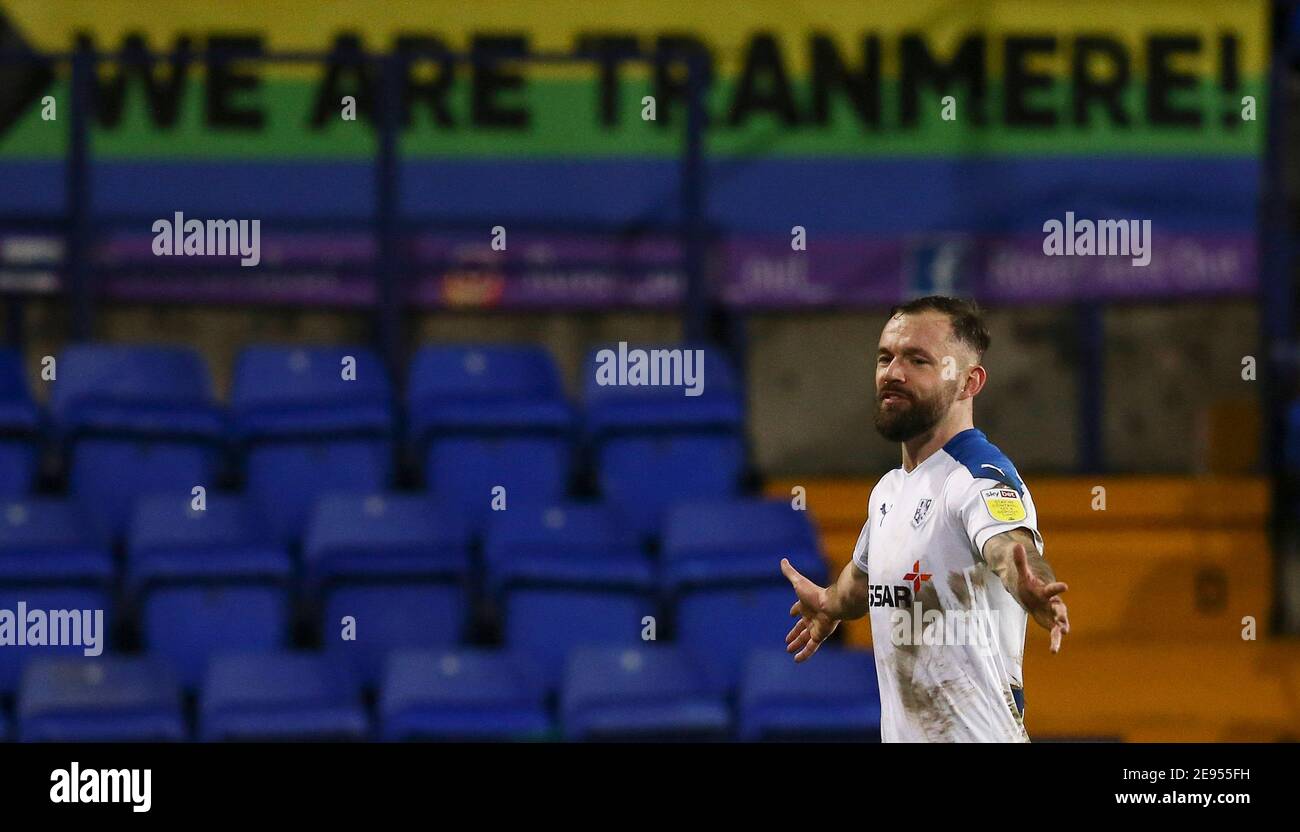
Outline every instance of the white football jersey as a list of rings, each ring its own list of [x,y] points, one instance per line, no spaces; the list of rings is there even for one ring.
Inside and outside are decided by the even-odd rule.
[[[900,467],[889,472],[876,484],[852,559],[869,577],[871,623],[882,710],[882,741],[1025,742],[1029,739],[1023,724],[1022,665],[1027,615],[983,560],[982,547],[994,535],[1021,527],[1029,529],[1043,552],[1033,501],[1012,464],[978,429],[963,430],[909,473]]]

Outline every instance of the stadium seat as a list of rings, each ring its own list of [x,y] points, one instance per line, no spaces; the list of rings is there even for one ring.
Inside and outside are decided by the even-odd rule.
[[[873,656],[869,651],[845,650],[826,645],[807,663],[796,665],[783,647],[754,650],[747,658],[740,690],[738,716],[740,738],[747,740],[781,739],[806,741],[814,739],[879,740],[880,720],[880,701]]]
[[[495,487],[504,487],[507,500],[536,502],[558,499],[566,493],[571,467],[573,418],[556,367],[544,349],[528,346],[496,345],[423,346],[413,361],[407,397],[409,436],[423,462],[426,486],[441,502],[458,505],[478,528],[488,519]]]
[[[567,440],[549,437],[498,436],[494,437],[455,436],[430,439],[424,460],[428,490],[441,503],[455,506],[479,533],[490,520],[494,505],[509,508],[512,503],[554,501],[562,498],[566,493],[571,463],[571,447]]]
[[[571,430],[573,416],[565,397],[559,373],[549,354],[541,347],[508,345],[427,345],[418,350],[412,362],[407,393],[407,417],[409,434],[416,440],[457,433],[502,434],[547,433],[561,435]]]
[[[597,458],[599,487],[603,496],[618,511],[623,522],[644,538],[658,535],[667,507],[682,501],[728,497],[737,494],[744,465],[744,444],[738,435],[725,434],[711,435],[692,435],[613,438],[602,443]]]
[[[114,569],[110,547],[90,530],[74,502],[59,498],[31,497],[0,503],[0,587],[20,584],[87,584],[105,586],[112,580]]]
[[[795,567],[812,580],[821,583],[825,578],[825,566],[820,554],[815,530],[809,520],[807,512],[794,509],[789,500],[773,499],[699,500],[679,503],[668,510],[662,538],[663,582],[666,589],[673,591],[692,586],[758,582],[788,585],[779,568],[781,558],[788,558]]]
[[[39,466],[39,447],[35,440],[23,438],[8,438],[0,437],[0,497],[22,496],[30,491]]]
[[[26,742],[39,741],[118,742],[181,741],[187,738],[181,707],[181,690],[166,666],[147,658],[100,657],[92,659],[41,659],[31,663],[24,674],[17,710],[19,739]]]
[[[7,610],[17,616],[22,603],[28,611],[62,611],[77,610],[104,610],[102,629],[97,633],[91,633],[99,638],[99,649],[107,654],[113,623],[109,592],[102,588],[83,587],[3,586],[0,590],[0,610]],[[13,646],[0,647],[0,699],[18,689],[24,668],[33,660],[43,658],[68,658],[90,660],[85,654],[86,646],[71,644],[34,646],[30,644],[21,647]],[[82,639],[86,635],[83,622]]]
[[[60,357],[49,404],[54,427],[71,454],[69,481],[72,489],[99,532],[117,537],[125,531],[134,499],[144,493],[170,491],[188,494],[195,485],[211,487],[219,469],[226,421],[213,396],[206,367],[197,352],[186,348],[95,344],[69,346]]]
[[[382,737],[386,740],[512,740],[545,738],[551,732],[551,722],[545,703],[545,693],[537,678],[527,671],[520,656],[501,651],[462,649],[458,650],[405,650],[394,652],[387,664],[379,704]]]
[[[150,583],[250,580],[284,581],[290,577],[292,566],[288,553],[272,540],[271,534],[246,498],[222,494],[208,494],[203,510],[195,510],[189,495],[149,495],[137,501],[127,539],[128,580],[134,588]]]
[[[604,350],[609,350],[617,357],[618,345],[608,345],[591,350],[587,357],[584,373],[584,433],[589,441],[598,443],[610,435],[673,432],[693,433],[715,431],[738,433],[743,429],[744,413],[742,392],[729,360],[720,350],[710,347],[700,348],[704,360],[699,371],[700,395],[688,395],[684,386],[662,385],[603,384],[599,358]],[[665,347],[661,349],[687,349],[691,347]]]
[[[785,585],[736,587],[721,589],[699,589],[681,594],[676,600],[674,621],[676,642],[705,668],[711,688],[725,694],[734,691],[740,680],[745,659],[753,649],[781,645],[794,620],[788,615],[795,598],[787,581],[781,578]]]
[[[49,401],[54,427],[72,454],[69,478],[74,493],[98,532],[116,538],[125,532],[134,499],[153,490],[187,494],[196,485],[212,487],[220,464],[226,419],[213,397],[211,380],[199,352],[181,347],[124,346],[120,344],[72,344],[60,357]]]
[[[31,396],[22,362],[22,355],[16,350],[0,349],[0,496],[15,496],[25,494],[32,486],[38,467],[39,453],[38,436],[41,425],[40,413]]]
[[[567,662],[561,696],[561,715],[564,737],[570,740],[693,739],[725,739],[730,729],[730,714],[722,699],[709,693],[699,670],[684,653],[669,647],[638,647],[634,648],[584,648],[574,651]]]
[[[619,523],[616,515],[605,506],[573,503],[552,503],[538,505],[516,506],[502,512],[494,512],[484,542],[489,588],[494,594],[505,588],[521,586],[594,587],[648,589],[653,585],[653,568],[634,535]]]
[[[214,445],[184,441],[144,439],[115,439],[85,438],[76,442],[70,474],[71,490],[97,533],[117,539],[125,534],[135,500],[149,493],[169,493],[189,498],[195,486],[213,487],[219,464],[219,452]]]
[[[464,630],[467,611],[463,589],[457,584],[404,584],[400,585],[375,585],[341,586],[330,592],[326,601],[322,631],[325,648],[340,661],[353,667],[366,685],[373,686],[380,680],[387,655],[396,648],[439,647],[457,644]]]
[[[643,617],[656,615],[656,607],[649,595],[637,592],[563,589],[517,589],[506,592],[504,599],[504,626],[506,647],[532,658],[548,690],[554,689],[559,683],[567,656],[575,648],[585,646],[631,646],[642,644]]]
[[[248,650],[253,651],[279,649],[287,643],[289,611],[286,591],[276,587],[231,585],[222,587],[169,587],[156,589],[146,597],[143,607],[143,626],[145,645],[150,652],[167,660],[184,686],[190,690],[199,684],[211,655],[221,651]]]
[[[233,429],[244,450],[247,489],[269,521],[278,541],[297,543],[317,496],[329,491],[377,491],[390,487],[394,478],[392,388],[385,366],[371,349],[360,347],[259,346],[246,348],[237,359],[231,402]]]
[[[79,435],[151,437],[173,436],[220,439],[226,422],[214,399],[208,372],[199,354],[190,348],[99,344],[78,344],[67,347],[58,358],[56,379],[51,392],[50,409],[55,428],[64,438]]]
[[[357,346],[262,346],[245,347],[236,361],[231,398],[231,415],[236,435],[241,439],[297,438],[348,435],[389,435],[393,429],[392,387],[385,364],[371,348]]]
[[[464,521],[455,512],[442,509],[424,495],[382,493],[358,494],[325,494],[316,505],[304,536],[303,557],[308,579],[314,584],[350,578],[395,580],[408,578],[453,580],[465,576],[469,568],[469,534]]]
[[[205,676],[200,700],[198,735],[201,741],[249,741],[362,740],[368,735],[368,718],[361,699],[361,686],[351,671],[320,655],[279,651],[266,653],[232,653],[213,656]]]
[[[246,454],[247,490],[270,525],[276,540],[290,545],[299,542],[317,499],[328,492],[357,492],[372,493],[388,489],[392,483],[394,470],[391,441],[386,439],[321,439],[300,441],[283,440],[256,444]]]

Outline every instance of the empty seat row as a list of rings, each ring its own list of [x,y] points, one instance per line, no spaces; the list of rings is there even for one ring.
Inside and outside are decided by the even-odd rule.
[[[244,348],[236,362],[229,407],[223,409],[215,398],[207,368],[198,352],[186,347],[103,344],[80,344],[67,347],[50,368],[49,423],[58,436],[118,433],[232,438],[250,440],[320,435],[396,433],[395,392],[387,367],[372,349],[362,346],[253,346]],[[601,372],[603,348],[590,351],[584,370],[584,407],[580,413],[568,402],[557,366],[544,349],[533,345],[427,345],[416,352],[406,383],[404,406],[405,433],[411,440],[461,433],[566,433],[577,427],[588,439],[620,434],[709,428],[736,429],[743,421],[742,397],[727,358],[713,347],[702,347],[696,386],[690,387],[658,372],[644,378],[620,378]],[[0,349],[0,424],[8,434],[37,430],[44,420],[29,391],[20,353]]]
[[[677,595],[668,604],[648,593],[621,589],[523,588],[503,593],[492,608],[499,620],[500,641],[535,663],[541,685],[551,689],[559,682],[564,656],[577,645],[633,646],[651,640],[680,644],[707,664],[710,686],[720,692],[734,689],[743,657],[751,648],[780,643],[789,626],[789,588],[773,583],[758,586],[702,588]],[[291,597],[284,587],[234,584],[216,586],[165,586],[148,593],[139,603],[139,638],[146,652],[169,659],[184,686],[195,686],[211,654],[250,646],[268,650],[293,644]],[[397,584],[342,583],[324,597],[313,615],[324,650],[352,665],[365,684],[376,685],[385,655],[395,648],[449,646],[468,642],[471,603],[459,585],[408,581]],[[25,665],[39,656],[109,649],[125,611],[103,590],[76,588],[0,588],[0,610],[78,611],[79,641],[59,647],[28,646],[0,651],[0,695],[13,690]]]
[[[668,589],[771,578],[773,558],[786,557],[816,573],[820,565],[816,537],[806,513],[781,500],[739,498],[685,503],[673,507],[667,514],[657,568],[617,508],[597,503],[524,503],[493,512],[482,543],[490,588],[525,585],[614,586],[647,589],[660,584]],[[322,495],[316,502],[302,542],[302,567],[311,586],[339,578],[459,578],[469,572],[472,534],[457,510],[419,493],[338,493]],[[136,501],[126,539],[125,581],[132,587],[177,581],[289,579],[293,568],[289,551],[270,531],[256,505],[246,497],[217,493],[198,499],[185,493],[144,495]],[[111,545],[86,522],[76,502],[46,496],[0,502],[0,585],[22,583],[105,583],[115,576]]]
[[[737,737],[748,740],[807,738],[871,739],[878,736],[880,707],[872,655],[864,651],[821,650],[817,662],[796,666],[781,648],[756,650],[747,655],[742,684],[733,704],[709,688],[695,659],[677,648],[653,646],[620,648],[579,647],[568,656],[555,709],[524,658],[506,651],[463,649],[397,651],[386,662],[374,722],[363,703],[360,684],[349,668],[315,652],[244,651],[216,656],[207,667],[198,699],[197,740],[412,739],[720,739]],[[167,664],[150,658],[103,657],[92,659],[46,659],[33,663],[25,674],[16,709],[16,738],[27,741],[186,740],[191,736],[181,705],[181,689]]]
[[[194,685],[210,652],[239,645],[286,646],[295,594],[311,600],[325,645],[352,655],[364,679],[373,684],[384,654],[394,647],[456,644],[464,639],[475,594],[468,589],[470,548],[463,524],[425,498],[408,495],[334,495],[321,499],[297,570],[288,553],[258,531],[254,516],[238,498],[215,496],[198,512],[185,497],[148,497],[140,502],[129,538],[122,587],[146,648],[172,659],[186,684]],[[518,506],[498,513],[484,544],[485,590],[506,644],[534,654],[549,686],[556,683],[564,653],[594,630],[597,643],[632,644],[656,631],[670,599],[676,631],[709,656],[718,688],[733,687],[743,651],[779,638],[787,626],[789,591],[776,565],[785,556],[811,577],[821,580],[825,573],[806,514],[779,500],[738,500],[680,506],[672,512],[658,562],[649,557],[606,507],[595,505]],[[78,530],[77,515],[68,504],[43,499],[8,502],[0,518],[0,608],[101,609],[114,613],[111,551]],[[0,654],[0,693],[13,687],[25,652]],[[345,641],[340,632],[349,625],[356,633]]]
[[[121,534],[132,497],[150,490],[212,485],[233,449],[242,481],[265,508],[278,535],[291,539],[300,530],[315,495],[327,490],[381,491],[395,485],[397,438],[420,463],[424,485],[444,501],[457,501],[474,523],[485,519],[491,495],[504,488],[505,498],[556,499],[569,491],[579,447],[590,449],[601,494],[622,506],[636,531],[648,535],[670,500],[737,493],[744,464],[742,397],[724,356],[706,349],[698,396],[680,386],[603,384],[594,350],[587,366],[585,406],[580,419],[566,399],[556,366],[543,349],[525,346],[428,346],[413,361],[400,420],[386,367],[372,351],[358,347],[249,347],[238,358],[229,409],[217,405],[203,360],[192,349],[81,344],[67,349],[56,362],[49,400],[50,433],[67,456],[68,483],[106,532]],[[30,488],[38,457],[33,441],[42,419],[28,392],[20,360],[14,353],[0,353],[0,470],[3,492],[20,493]]]

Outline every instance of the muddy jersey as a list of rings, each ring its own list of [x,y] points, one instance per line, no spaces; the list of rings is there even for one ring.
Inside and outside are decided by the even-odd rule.
[[[909,472],[899,468],[889,472],[876,484],[852,559],[868,575],[870,616],[882,710],[882,741],[1028,742],[1016,696],[1022,687],[1022,665],[1027,615],[982,558],[983,545],[995,535],[1021,527],[1031,530],[1042,553],[1033,501],[1011,462],[978,430],[968,428]]]

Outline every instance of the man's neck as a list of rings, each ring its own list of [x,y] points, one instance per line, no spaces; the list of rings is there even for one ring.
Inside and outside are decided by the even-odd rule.
[[[973,428],[973,420],[967,415],[954,414],[957,418],[946,420],[937,425],[930,431],[902,443],[902,468],[909,473],[931,456],[942,448],[958,433]]]

